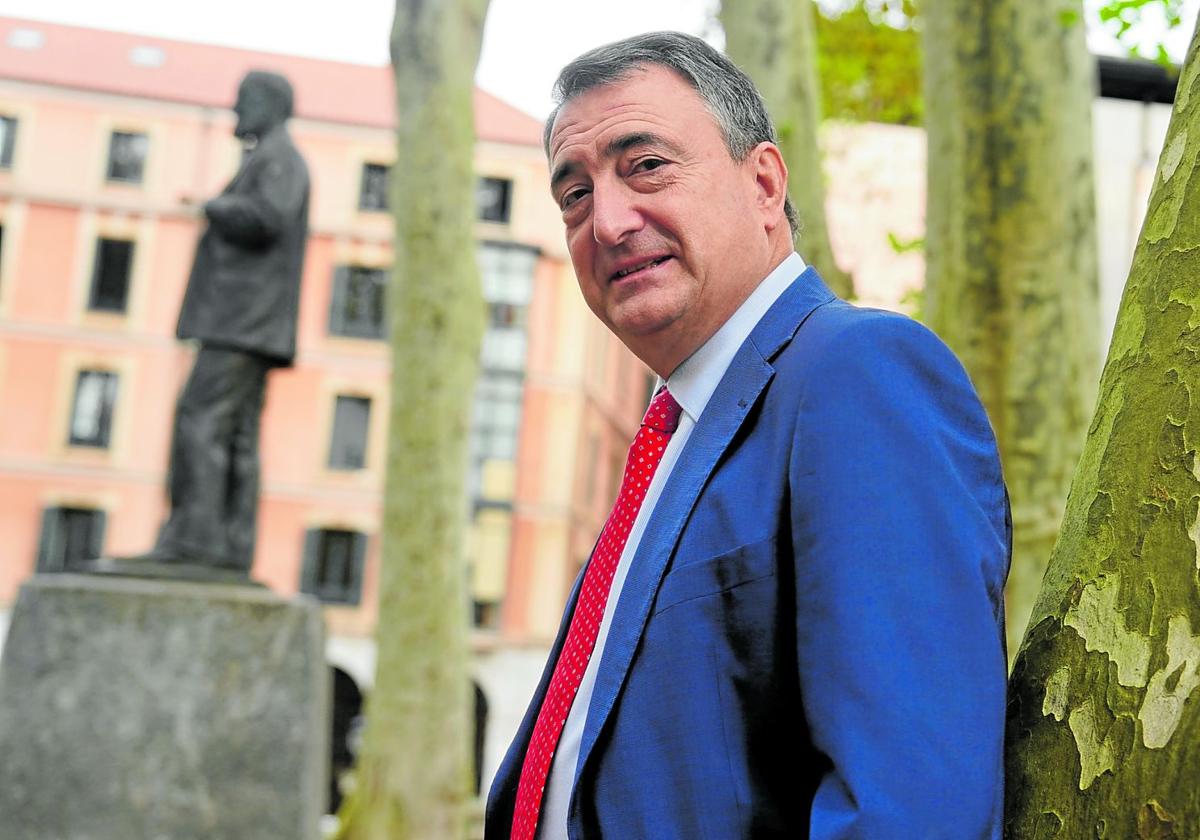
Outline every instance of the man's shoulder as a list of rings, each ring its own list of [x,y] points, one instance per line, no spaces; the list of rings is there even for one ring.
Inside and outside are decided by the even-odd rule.
[[[953,354],[935,334],[920,322],[898,312],[854,305],[837,298],[815,309],[799,328],[790,343],[781,352],[779,361],[785,364],[789,361],[828,362],[834,358],[847,356],[853,359],[869,359],[902,356],[914,351],[953,358]]]

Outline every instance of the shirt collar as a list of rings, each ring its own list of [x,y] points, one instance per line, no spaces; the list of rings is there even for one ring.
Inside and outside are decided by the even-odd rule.
[[[693,423],[697,421],[737,352],[762,317],[784,291],[806,268],[805,261],[794,251],[780,263],[755,289],[713,336],[677,367],[666,382],[671,393]]]

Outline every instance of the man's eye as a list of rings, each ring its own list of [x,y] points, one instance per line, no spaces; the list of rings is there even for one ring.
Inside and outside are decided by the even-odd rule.
[[[665,165],[666,161],[656,158],[644,158],[635,162],[633,167],[634,171],[652,171]]]
[[[568,191],[562,196],[560,204],[562,209],[565,209],[584,197],[588,191],[583,188],[576,188]]]

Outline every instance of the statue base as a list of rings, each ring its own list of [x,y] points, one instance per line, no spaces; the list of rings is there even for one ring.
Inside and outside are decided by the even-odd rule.
[[[315,840],[327,793],[329,689],[320,607],[308,597],[285,600],[263,588],[96,575],[37,575],[23,585],[12,613],[0,668],[0,808],[6,840],[129,840],[133,838],[247,838]]]
[[[149,554],[138,557],[109,558],[103,557],[86,563],[79,569],[79,573],[165,580],[176,580],[189,582],[252,586],[263,586],[258,582],[250,580],[247,572],[216,567],[198,562],[179,560],[166,561]]]

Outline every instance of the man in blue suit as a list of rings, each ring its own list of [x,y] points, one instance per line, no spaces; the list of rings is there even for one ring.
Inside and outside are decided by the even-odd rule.
[[[992,430],[965,372],[947,348],[921,325],[895,314],[855,308],[837,299],[793,250],[794,215],[786,198],[787,173],[760,97],[751,82],[723,56],[691,36],[660,32],[598,48],[563,70],[546,136],[553,190],[582,292],[591,310],[665,382],[634,445],[618,503],[570,600],[541,683],[490,792],[485,829],[488,839],[770,838],[999,838],[1003,798],[1002,757],[1006,667],[1002,594],[1011,547],[1008,507]]]

